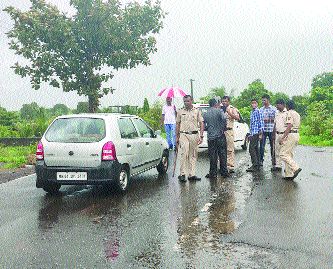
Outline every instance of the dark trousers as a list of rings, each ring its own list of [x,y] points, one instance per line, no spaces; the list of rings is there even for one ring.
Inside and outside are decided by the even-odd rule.
[[[227,166],[227,146],[226,139],[225,135],[215,139],[209,139],[208,142],[208,151],[210,162],[210,169],[209,174],[213,176],[217,176],[217,161],[219,157],[220,163],[220,173],[223,175],[228,173]]]
[[[251,158],[252,166],[259,166],[260,157],[259,148],[259,134],[254,134],[256,135],[249,136],[249,151]]]
[[[267,137],[268,137],[270,146],[270,150],[271,154],[272,164],[275,165],[274,147],[273,134],[272,132],[263,132],[262,139],[260,143],[260,161],[263,162],[264,158],[264,153],[266,142]]]

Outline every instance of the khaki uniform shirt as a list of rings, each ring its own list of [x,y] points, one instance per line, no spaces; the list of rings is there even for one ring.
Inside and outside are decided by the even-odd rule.
[[[292,131],[298,131],[300,126],[300,115],[294,110],[289,110],[287,115],[287,119],[286,124],[292,124],[291,132]]]
[[[226,112],[225,111],[225,115],[227,119],[227,128],[231,128],[231,130],[234,126],[234,123],[235,119],[231,118],[231,116]],[[230,104],[227,108],[227,110],[229,109],[233,110],[233,113],[235,113],[239,111],[234,107],[231,105]]]
[[[184,108],[178,110],[177,114],[176,123],[180,123],[180,132],[189,132],[198,131],[200,127],[200,125],[203,121],[203,118],[201,112],[197,109],[193,107],[191,108],[193,109],[187,110]]]
[[[278,110],[276,114],[275,121],[275,127],[277,132],[283,132],[285,131],[287,126],[286,125],[287,117],[288,113],[286,108],[283,108],[285,109],[281,112]]]

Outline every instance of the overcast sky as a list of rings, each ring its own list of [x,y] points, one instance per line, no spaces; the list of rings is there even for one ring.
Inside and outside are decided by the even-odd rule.
[[[143,105],[144,96],[151,102],[158,100],[157,93],[163,87],[174,85],[182,87],[185,91],[190,92],[190,78],[194,79],[194,98],[206,95],[210,88],[224,85],[227,90],[235,89],[236,95],[255,79],[260,78],[268,89],[274,92],[281,91],[293,96],[309,92],[312,78],[319,73],[332,70],[333,56],[333,1],[269,0],[162,0],[162,7],[168,14],[164,21],[164,26],[157,38],[157,53],[151,55],[152,66],[140,66],[134,69],[118,71],[110,82],[117,91],[101,99],[101,107],[120,104]],[[38,91],[32,90],[28,78],[21,78],[9,67],[20,60],[8,47],[5,33],[11,29],[12,23],[9,16],[1,10],[0,19],[1,64],[0,71],[0,106],[10,110],[19,110],[24,103],[37,102],[40,106],[51,107],[58,103],[63,103],[74,109],[78,101],[85,101],[86,97],[78,97],[75,92],[65,93],[60,89],[45,85]],[[27,9],[30,1],[1,0],[1,9],[9,5]],[[65,11],[69,10],[69,0],[47,0]]]

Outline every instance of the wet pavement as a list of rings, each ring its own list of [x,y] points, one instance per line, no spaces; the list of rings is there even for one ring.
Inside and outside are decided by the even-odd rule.
[[[43,190],[35,188],[35,174],[0,185],[0,268],[216,268],[333,268],[333,148],[315,148],[298,146],[296,158],[303,170],[295,181],[289,182],[282,180],[280,175],[271,173],[268,158],[261,173],[255,174],[245,173],[250,158],[247,152],[237,151],[238,168],[232,178],[226,179],[208,180],[204,178],[209,166],[207,154],[200,154],[197,174],[203,178],[200,182],[179,183],[176,177],[172,178],[171,167],[168,175],[159,178],[154,170],[133,178],[129,191],[124,195],[106,192],[102,187],[84,186],[62,186],[60,195],[52,196],[45,194]],[[174,155],[170,155],[170,164]]]

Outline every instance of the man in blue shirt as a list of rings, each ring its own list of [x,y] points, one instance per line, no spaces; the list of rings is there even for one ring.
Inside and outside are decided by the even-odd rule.
[[[250,142],[249,147],[249,151],[251,158],[252,166],[245,171],[250,172],[254,172],[259,170],[260,166],[259,142],[261,138],[263,130],[263,123],[262,114],[261,114],[259,109],[258,108],[258,103],[256,99],[252,99],[251,102],[252,110],[250,116],[250,133],[249,140]]]
[[[268,94],[264,94],[262,97],[263,106],[260,110],[264,122],[262,139],[260,145],[260,165],[262,165],[263,164],[265,148],[266,140],[267,136],[268,137],[270,145],[271,158],[273,167],[275,166],[275,161],[274,146],[273,135],[274,123],[277,110],[275,107],[270,104],[270,97]]]

